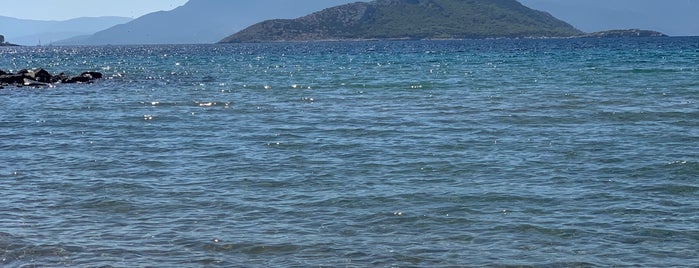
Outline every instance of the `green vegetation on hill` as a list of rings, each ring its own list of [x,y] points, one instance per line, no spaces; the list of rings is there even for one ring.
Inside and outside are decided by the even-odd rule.
[[[376,0],[368,3],[360,2],[334,7],[296,19],[288,20],[269,20],[254,25],[220,41],[223,43],[238,42],[301,41],[329,40],[386,39],[441,39],[519,37],[564,37],[580,35],[582,32],[544,12],[529,9],[515,0]]]

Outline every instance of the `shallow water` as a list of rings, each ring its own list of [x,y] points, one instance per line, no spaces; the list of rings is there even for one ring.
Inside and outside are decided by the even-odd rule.
[[[9,267],[102,266],[125,267],[277,266],[384,267],[523,266],[572,267],[605,266],[693,266],[699,264],[699,175],[699,38],[647,39],[488,40],[218,45],[0,48],[0,69],[11,71],[40,66],[53,73],[101,70],[108,78],[89,85],[58,85],[54,88],[5,88],[0,90],[0,208],[0,265]]]

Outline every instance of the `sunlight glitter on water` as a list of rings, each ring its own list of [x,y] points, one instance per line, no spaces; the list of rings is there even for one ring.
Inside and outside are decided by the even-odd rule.
[[[251,266],[255,267],[322,266],[452,267],[467,266],[604,266],[685,267],[699,258],[693,247],[699,242],[692,229],[698,207],[697,121],[699,117],[697,75],[689,65],[699,60],[686,52],[697,40],[673,39],[622,44],[600,40],[496,40],[326,43],[318,44],[256,44],[233,46],[161,46],[58,48],[42,52],[29,48],[12,48],[21,53],[54,53],[34,60],[46,67],[56,63],[68,70],[102,69],[109,78],[90,85],[59,85],[53,89],[16,88],[0,90],[3,114],[0,120],[0,178],[4,179],[0,204],[0,266],[176,266]],[[26,59],[2,52],[0,58],[11,65],[26,65]],[[661,55],[674,66],[654,66],[653,55]],[[634,51],[642,52],[643,59],[633,60]],[[202,62],[186,60],[193,52]]]

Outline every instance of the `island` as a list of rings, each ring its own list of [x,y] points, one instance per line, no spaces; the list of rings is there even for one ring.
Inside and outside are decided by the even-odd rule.
[[[640,37],[668,37],[668,35],[656,31],[636,29],[621,29],[619,30],[612,30],[596,32],[582,35],[579,37],[614,38]]]
[[[514,0],[491,0],[487,1],[467,0],[375,0],[371,2],[359,2],[333,7],[295,19],[279,19],[260,22],[223,39],[218,43],[273,42],[298,41],[359,40],[395,40],[497,38],[518,38],[569,37],[583,35],[583,32],[545,12],[531,9]]]

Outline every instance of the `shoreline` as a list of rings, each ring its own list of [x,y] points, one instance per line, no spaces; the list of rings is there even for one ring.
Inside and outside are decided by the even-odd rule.
[[[548,37],[544,36],[538,37],[534,36],[526,37],[497,37],[475,38],[368,38],[328,39],[306,40],[288,40],[266,41],[230,42],[200,43],[186,43],[140,44],[110,44],[88,45],[32,45],[21,45],[6,43],[0,45],[0,47],[27,47],[31,48],[42,47],[91,47],[146,46],[179,45],[223,45],[236,44],[293,43],[322,43],[345,42],[377,42],[422,41],[443,41],[488,40],[555,40],[578,39],[631,38],[694,38],[699,36],[671,36],[663,34],[659,32],[651,31],[660,35],[652,35],[648,36],[644,35],[637,36],[627,35],[613,35],[604,33],[613,33],[621,30],[609,30],[600,32],[588,33],[581,35],[562,37]],[[636,29],[630,30],[622,30],[623,31],[632,31]]]

